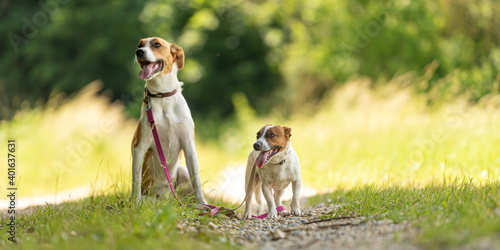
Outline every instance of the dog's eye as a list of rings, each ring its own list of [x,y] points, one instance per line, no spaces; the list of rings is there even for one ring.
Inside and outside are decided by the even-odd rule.
[[[272,133],[270,133],[269,137],[272,138],[276,136],[276,134]]]
[[[161,44],[157,42],[153,44],[153,47],[157,48],[161,47]]]
[[[260,137],[259,133],[257,133],[256,138],[259,139]]]

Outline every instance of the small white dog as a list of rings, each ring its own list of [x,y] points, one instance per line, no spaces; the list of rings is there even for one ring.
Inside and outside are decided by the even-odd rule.
[[[299,194],[301,187],[300,163],[297,155],[290,142],[291,132],[292,128],[268,125],[260,129],[257,135],[257,140],[253,146],[254,150],[249,154],[246,170],[245,183],[245,187],[249,192],[246,197],[245,211],[243,217],[248,218],[252,218],[251,208],[253,193],[255,193],[257,203],[261,206],[261,191],[266,199],[268,207],[267,219],[274,219],[278,217],[277,207],[282,206],[281,199],[285,189],[291,181],[292,185],[293,195],[291,203],[291,213],[297,216],[301,214],[299,202]],[[255,164],[257,168],[257,172],[253,182],[248,190],[251,171]],[[284,216],[290,214],[288,211],[284,210],[278,214]]]

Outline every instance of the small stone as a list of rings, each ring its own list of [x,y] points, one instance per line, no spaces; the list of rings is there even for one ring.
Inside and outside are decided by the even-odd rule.
[[[254,236],[251,234],[250,234],[246,237],[248,241],[254,241],[255,240],[255,236]]]
[[[208,228],[214,230],[218,229],[218,226],[211,222],[207,225]]]
[[[300,224],[298,223],[290,223],[292,224],[289,224],[287,225],[292,227],[295,226],[300,226]]]
[[[286,234],[282,231],[279,229],[274,230],[276,231],[271,231],[270,233],[272,240],[276,240],[283,239],[286,237]]]
[[[306,234],[306,232],[302,230],[298,230],[291,232],[290,235],[297,236],[305,236]]]
[[[106,205],[106,208],[105,209],[109,211],[112,210],[116,209],[114,207],[110,205]]]
[[[393,221],[389,219],[383,219],[385,220],[375,221],[374,225],[375,224],[376,225],[382,225],[393,224]]]
[[[316,205],[312,208],[315,209],[321,208],[325,207],[325,203],[320,203]]]

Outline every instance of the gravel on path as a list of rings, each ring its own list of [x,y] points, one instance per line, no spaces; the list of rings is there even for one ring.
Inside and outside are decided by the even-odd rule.
[[[333,211],[336,206],[320,204],[310,209],[306,209],[300,217],[289,216],[285,217],[280,217],[276,220],[259,219],[245,220],[234,218],[226,218],[217,223],[211,222],[203,226],[201,220],[189,221],[179,221],[177,227],[183,232],[215,233],[227,236],[232,241],[238,242],[247,247],[263,249],[337,249],[341,248],[358,249],[421,249],[404,239],[409,238],[410,227],[409,223],[405,221],[397,223],[387,219],[377,221],[370,218],[360,217],[344,217],[333,219],[321,219],[321,217]]]

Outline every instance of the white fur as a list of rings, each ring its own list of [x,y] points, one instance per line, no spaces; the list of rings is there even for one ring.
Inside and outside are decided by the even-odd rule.
[[[271,149],[271,147],[267,140],[266,141],[265,136],[268,130],[272,127],[274,126],[267,126],[266,125],[262,134],[257,140],[256,142],[260,142],[261,144],[261,150],[263,151],[267,151]]]
[[[155,57],[154,53],[151,48],[150,45],[150,43],[153,38],[149,38],[146,43],[145,45],[142,49],[145,53],[144,57],[145,57],[144,59],[151,62],[155,62],[157,59]]]
[[[179,165],[180,152],[183,151],[186,159],[187,169],[189,173],[186,180],[191,180],[190,182],[196,198],[199,204],[206,204],[201,187],[201,183],[197,155],[195,150],[194,131],[194,123],[188,106],[181,92],[182,82],[178,81],[177,76],[177,66],[175,63],[171,73],[162,75],[158,75],[146,80],[145,86],[151,93],[170,92],[177,89],[177,93],[173,96],[162,98],[150,98],[152,108],[156,126],[169,170],[170,175],[173,180],[179,175],[188,175],[185,173],[185,167]],[[140,118],[141,136],[137,147],[132,149],[133,162],[132,165],[132,195],[136,200],[140,200],[141,196],[141,186],[142,176],[141,172],[143,159],[148,149],[153,148],[152,159],[146,159],[144,165],[154,169],[154,186],[151,187],[158,193],[164,195],[171,192],[169,186],[166,176],[160,162],[157,151],[148,121],[146,111],[147,105],[143,105]],[[147,49],[151,50],[149,47],[149,39]],[[155,61],[158,59],[154,58],[150,61]],[[184,184],[182,183],[175,183],[178,185]]]
[[[256,176],[254,183],[251,182],[250,193],[246,195],[244,218],[251,218],[252,214],[251,209],[252,199],[254,192],[257,203],[261,205],[261,190],[268,205],[268,219],[274,219],[278,216],[276,208],[282,206],[281,199],[285,188],[292,182],[293,197],[291,203],[291,214],[298,216],[301,214],[299,199],[299,195],[301,187],[300,164],[298,157],[289,140],[284,150],[275,155],[265,164],[261,168],[257,168],[258,178]],[[254,166],[256,160],[261,151],[252,150],[248,158],[246,170],[245,183],[245,190],[249,181],[251,170]],[[290,213],[285,210],[283,210],[280,215],[287,215]],[[266,128],[261,138],[257,140],[261,140],[269,128]],[[278,164],[283,160],[286,160],[282,165]],[[269,143],[264,139],[266,142],[269,148]]]

